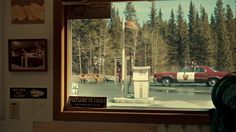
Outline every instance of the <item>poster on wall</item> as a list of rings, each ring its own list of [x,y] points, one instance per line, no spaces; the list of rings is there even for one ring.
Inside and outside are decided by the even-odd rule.
[[[11,88],[10,89],[10,98],[13,99],[46,99],[47,97],[47,88],[29,88],[17,87],[13,87]]]
[[[9,70],[12,71],[47,71],[47,40],[45,39],[10,39],[9,42]]]
[[[45,20],[45,4],[44,0],[11,0],[11,23],[14,24],[44,24]]]

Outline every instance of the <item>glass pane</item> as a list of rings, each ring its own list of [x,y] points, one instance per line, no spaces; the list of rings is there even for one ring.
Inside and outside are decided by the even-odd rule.
[[[71,70],[71,79],[68,79],[69,84],[70,88],[70,96],[107,97],[107,108],[133,109],[204,109],[213,107],[211,99],[211,91],[216,82],[225,75],[230,72],[235,71],[236,62],[235,53],[235,4],[234,0],[221,1],[221,0],[178,0],[174,1],[136,2],[120,2],[112,3],[111,19],[83,19],[69,20],[71,27],[72,34],[68,46],[70,50],[68,57],[72,57],[67,65]]]

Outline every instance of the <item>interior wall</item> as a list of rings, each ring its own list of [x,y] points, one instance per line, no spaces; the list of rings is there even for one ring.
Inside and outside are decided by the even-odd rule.
[[[3,83],[4,82],[3,78],[4,80],[3,75],[4,77],[3,72],[3,58],[4,60],[3,53],[3,32],[4,34],[3,27],[3,0],[0,0],[0,119],[1,121],[4,117],[4,107],[3,109],[4,103],[3,105],[4,101],[4,97],[2,96],[4,96],[3,92],[4,94],[4,90]]]
[[[53,96],[52,92],[53,86],[53,73],[52,66],[53,68],[52,58],[53,50],[52,45],[53,41],[52,38],[53,27],[52,22],[53,0],[44,0],[45,4],[45,20],[44,24],[11,24],[11,8],[10,4],[11,0],[0,0],[5,3],[1,4],[0,10],[4,10],[4,20],[1,20],[0,22],[4,21],[4,25],[3,27],[4,33],[4,37],[1,41],[1,58],[4,56],[4,60],[1,59],[1,66],[3,66],[2,70],[0,75],[4,75],[4,86],[0,85],[4,88],[4,100],[5,106],[4,111],[5,119],[2,123],[4,127],[3,129],[0,129],[1,132],[33,132],[33,126],[32,128],[33,121],[52,121],[52,117],[53,105],[52,100]],[[44,72],[13,72],[9,71],[8,66],[8,39],[41,39],[47,39],[48,56],[47,54],[48,62],[48,71]],[[47,88],[48,95],[46,99],[10,99],[10,87],[37,88]],[[10,103],[17,103],[19,106],[19,119],[10,119]]]

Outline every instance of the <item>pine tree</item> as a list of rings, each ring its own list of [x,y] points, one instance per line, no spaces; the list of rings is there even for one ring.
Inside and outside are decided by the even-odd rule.
[[[168,22],[168,26],[167,31],[166,39],[168,46],[169,63],[169,65],[174,68],[172,68],[170,69],[176,70],[176,66],[178,65],[177,60],[177,44],[176,46],[177,42],[177,33],[176,35],[177,29],[175,20],[175,16],[172,8],[170,18]]]
[[[196,57],[200,54],[196,51],[199,50],[199,42],[196,41],[196,39],[198,36],[199,25],[197,25],[197,12],[195,8],[195,6],[191,0],[190,4],[189,9],[189,16],[188,14],[189,21],[188,25],[189,29],[189,38],[188,42],[189,46],[189,50],[191,54],[190,55],[191,60],[198,61],[199,58]]]
[[[158,31],[157,24],[157,9],[156,9],[154,1],[153,0],[151,7],[150,13],[149,26],[150,36],[149,36],[151,48],[151,72],[156,72],[157,67],[156,66],[157,61],[156,63],[157,58],[156,60],[157,52],[157,44],[155,42],[155,38]]]
[[[136,11],[132,2],[127,2],[124,13],[125,17],[125,21],[137,21],[137,18]]]
[[[216,65],[216,45],[215,45],[210,25],[208,20],[208,16],[206,12],[204,7],[201,6],[200,10],[201,14],[201,19],[200,17],[201,25],[200,23],[201,29],[201,35],[200,35],[203,39],[204,40],[202,49],[200,49],[204,52],[202,52],[204,56],[202,57],[204,57],[202,61],[203,62],[199,62],[203,65],[207,65],[213,67],[217,66]]]
[[[231,59],[232,63],[230,63],[231,65],[229,68],[230,71],[235,71],[236,67],[236,53],[235,55],[234,50],[236,47],[236,31],[235,22],[236,22],[234,18],[233,12],[230,6],[231,5],[226,5],[226,24],[229,40],[230,44],[229,48],[230,52],[228,53],[231,53],[227,55],[230,57],[230,56],[232,57],[228,59]]]
[[[119,15],[119,11],[114,8],[112,8],[111,15],[112,13],[111,18],[109,24],[109,33],[111,38],[110,40],[112,44],[111,44],[114,54],[118,55],[115,57],[120,57],[121,55],[121,48],[122,44],[121,46],[122,41],[121,43],[122,39],[121,41],[122,35],[122,23],[121,19]]]
[[[195,6],[191,0],[189,8],[189,16],[188,14],[189,21],[189,32],[190,40],[193,39],[194,35],[194,31],[196,28],[197,27],[196,22],[196,11]]]
[[[222,71],[223,70],[229,70],[229,68],[231,65],[232,61],[231,61],[229,56],[227,55],[231,54],[230,51],[230,44],[225,21],[225,9],[224,9],[222,0],[217,0],[216,6],[214,11],[216,22],[216,33],[218,41],[217,42],[217,65],[218,69]]]
[[[164,39],[166,36],[167,30],[167,26],[168,26],[166,21],[164,21],[162,17],[163,17],[163,16],[162,12],[161,7],[158,12],[157,19],[157,26],[160,34]]]
[[[189,53],[189,50],[187,45],[188,39],[188,30],[186,22],[184,20],[183,11],[181,5],[179,4],[177,12],[177,58],[178,66],[182,67],[187,64],[190,62],[188,62],[189,58],[188,59],[189,55],[186,53]]]
[[[149,36],[151,48],[151,61],[152,59],[151,68],[152,66],[151,72],[154,72],[164,70],[167,68],[168,57],[167,54],[168,54],[167,49],[167,45],[165,41],[164,40],[162,35],[160,35],[160,26],[164,27],[164,23],[162,19],[162,14],[160,9],[159,14],[157,14],[157,9],[155,8],[155,4],[153,1],[152,4],[150,11],[150,18],[148,22],[149,26],[150,35]],[[167,30],[163,28],[161,28],[164,30]]]
[[[150,30],[153,30],[157,28],[155,27],[157,24],[157,10],[155,6],[155,2],[153,1],[152,0],[150,11],[149,17],[150,19],[146,22],[148,22],[148,26]]]
[[[205,57],[206,56],[205,52],[204,52],[206,48],[205,49],[204,44],[206,40],[205,41],[205,36],[203,36],[203,30],[204,30],[202,26],[202,24],[200,20],[199,14],[200,13],[196,12],[196,26],[199,27],[195,29],[194,37],[192,38],[193,40],[192,39],[194,46],[193,46],[194,48],[190,51],[192,51],[191,54],[193,59],[197,64],[204,65],[204,60],[206,60]]]
[[[200,41],[200,50],[199,52],[201,56],[200,57],[199,64],[204,65],[208,65],[214,67],[215,67],[216,63],[215,61],[216,59],[214,55],[215,55],[215,46],[211,33],[210,24],[209,26],[208,16],[206,12],[204,7],[201,6],[200,8],[201,18],[200,16],[200,21],[199,25],[200,29],[199,35],[202,41]]]

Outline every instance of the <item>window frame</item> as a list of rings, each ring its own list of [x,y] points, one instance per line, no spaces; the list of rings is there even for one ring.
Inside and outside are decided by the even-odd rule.
[[[111,109],[91,108],[93,109],[85,108],[66,108],[65,106],[67,98],[66,81],[67,80],[66,71],[67,67],[64,64],[67,60],[65,56],[67,54],[66,48],[67,36],[66,38],[67,24],[67,20],[65,6],[62,2],[74,2],[77,0],[54,0],[53,5],[54,3],[53,12],[53,24],[54,22],[53,29],[53,120],[76,121],[87,121],[118,122],[127,122],[150,123],[156,123],[179,124],[186,124],[209,125],[210,123],[209,110],[199,110],[191,109],[187,110],[179,109],[167,109],[149,110],[117,109]],[[121,1],[119,0],[91,0],[91,2],[102,2]],[[121,0],[122,1],[129,1],[127,0]]]

